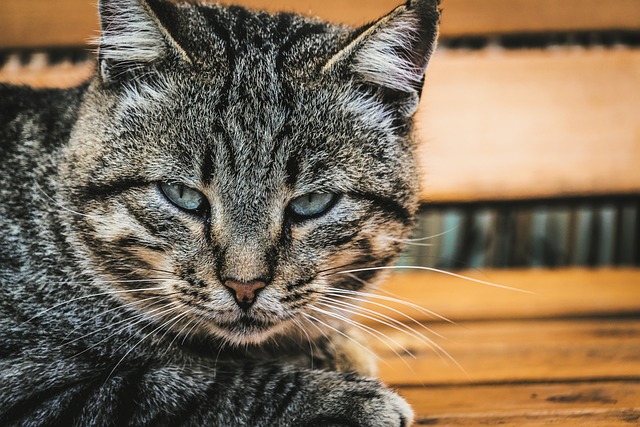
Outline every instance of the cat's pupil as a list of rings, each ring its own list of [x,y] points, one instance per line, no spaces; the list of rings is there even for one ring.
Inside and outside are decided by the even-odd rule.
[[[166,182],[162,182],[160,185],[162,192],[169,201],[180,208],[189,211],[195,212],[200,210],[205,203],[205,197],[202,193],[183,184]]]

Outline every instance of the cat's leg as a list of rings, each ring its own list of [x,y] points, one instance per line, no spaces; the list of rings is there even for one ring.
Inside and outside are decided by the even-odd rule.
[[[187,364],[158,366],[141,364],[122,366],[115,372],[94,370],[86,371],[88,364],[79,365],[72,361],[55,361],[55,370],[47,363],[32,361],[28,364],[23,361],[9,371],[1,372],[3,385],[0,395],[0,425],[118,425],[144,426],[155,425],[232,426],[330,426],[397,427],[411,425],[412,412],[408,404],[398,395],[375,380],[353,374],[288,367],[277,364],[220,365],[215,369],[211,366]]]

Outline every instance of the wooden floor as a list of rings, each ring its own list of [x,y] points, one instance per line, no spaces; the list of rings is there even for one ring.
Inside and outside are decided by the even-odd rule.
[[[514,271],[471,273],[474,277],[531,291],[527,293],[506,290],[434,274],[400,274],[392,277],[383,289],[403,298],[451,317],[455,323],[434,320],[423,322],[434,331],[428,332],[394,310],[403,311],[415,318],[426,319],[426,314],[406,306],[391,304],[385,299],[375,301],[391,305],[392,310],[383,311],[386,324],[398,326],[391,318],[415,329],[407,333],[382,325],[375,328],[387,334],[386,343],[372,343],[380,357],[379,366],[381,377],[400,392],[413,405],[417,415],[416,425],[460,426],[475,425],[536,426],[548,425],[569,426],[619,426],[640,425],[640,270],[605,270]],[[435,341],[448,355],[429,348],[414,331],[420,331]],[[363,319],[363,323],[373,324],[372,319]]]

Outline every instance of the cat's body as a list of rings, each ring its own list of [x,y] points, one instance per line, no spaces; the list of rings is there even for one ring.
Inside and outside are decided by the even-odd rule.
[[[0,425],[327,425],[400,426],[410,422],[411,410],[401,398],[371,378],[373,364],[363,345],[346,337],[355,333],[346,326],[348,301],[341,298],[377,279],[377,271],[344,272],[393,262],[412,224],[417,198],[410,119],[417,105],[424,70],[434,42],[438,14],[435,2],[414,0],[375,24],[355,31],[291,15],[254,14],[239,8],[169,4],[159,0],[107,0],[100,2],[103,32],[96,75],[86,84],[70,90],[34,90],[0,85]]]

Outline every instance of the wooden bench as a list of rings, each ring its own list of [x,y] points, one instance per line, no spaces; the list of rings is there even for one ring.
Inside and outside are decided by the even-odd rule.
[[[444,0],[440,48],[429,67],[423,102],[418,114],[425,226],[416,230],[415,239],[445,233],[409,250],[402,262],[429,268],[445,267],[448,272],[478,280],[472,281],[440,272],[411,270],[391,274],[374,303],[359,320],[385,334],[371,343],[379,356],[380,376],[404,394],[417,410],[417,425],[502,425],[623,426],[640,424],[640,3],[636,0]],[[3,0],[0,6],[0,49],[3,60],[0,79],[43,86],[71,86],[91,73],[90,62],[69,60],[98,32],[93,2],[82,0]],[[312,13],[341,22],[360,25],[392,8],[399,0],[310,1],[237,0],[241,5]],[[481,218],[498,238],[508,234],[514,242],[537,230],[552,242],[569,239],[574,248],[571,256],[561,258],[543,247],[544,256],[536,255],[537,245],[493,244],[494,258],[462,256],[460,250],[477,242],[461,237],[469,232],[448,232],[450,223],[464,228]],[[55,65],[49,64],[53,48],[72,53]],[[395,297],[423,307],[451,320],[447,321],[407,304],[392,302]],[[416,330],[435,341],[444,351],[428,349]],[[530,257],[510,256],[515,246],[530,248]],[[599,236],[582,241],[580,223]],[[517,208],[512,221],[500,222],[502,212]],[[450,259],[465,258],[463,271]],[[581,255],[587,245],[595,256]],[[518,290],[505,289],[477,281],[489,282]],[[429,333],[406,315],[434,331]],[[569,206],[558,214],[557,206]]]

